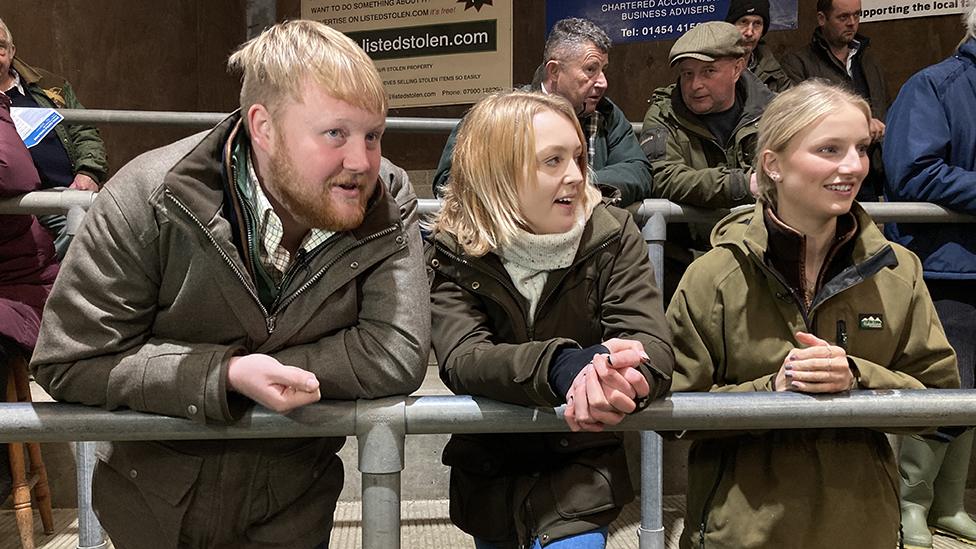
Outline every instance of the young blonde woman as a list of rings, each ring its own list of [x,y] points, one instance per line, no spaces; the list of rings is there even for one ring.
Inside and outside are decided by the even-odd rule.
[[[572,430],[586,433],[455,435],[444,450],[444,463],[451,466],[451,516],[454,523],[474,537],[477,548],[541,547],[560,548],[604,548],[608,526],[633,495],[620,434],[599,432],[668,391],[673,358],[660,297],[647,256],[645,244],[627,212],[611,206],[589,180],[583,135],[571,105],[562,98],[526,92],[511,92],[488,97],[470,110],[459,132],[441,212],[434,222],[427,258],[431,273],[433,341],[442,379],[455,393],[475,395],[520,405],[549,407],[566,404],[564,416]]]
[[[914,389],[958,386],[954,354],[947,342],[924,283],[918,258],[903,248],[887,241],[854,199],[868,170],[870,109],[862,99],[825,83],[807,82],[779,95],[767,108],[759,128],[758,204],[752,211],[734,214],[721,221],[712,232],[713,250],[691,264],[667,312],[676,346],[674,391],[792,391],[815,394],[843,393],[853,389]],[[690,451],[687,513],[680,546],[716,548],[775,547],[807,548],[844,547],[891,549],[899,542],[898,470],[884,433],[868,429],[804,429],[803,416],[783,417],[783,425],[796,428],[695,439]]]

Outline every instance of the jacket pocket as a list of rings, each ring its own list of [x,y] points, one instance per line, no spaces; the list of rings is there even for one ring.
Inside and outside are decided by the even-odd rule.
[[[204,458],[180,453],[156,442],[101,444],[97,452],[98,460],[94,481],[93,500],[100,518],[113,537],[120,537],[119,542],[127,538],[144,539],[148,534],[155,538],[152,547],[176,547],[186,513],[193,498],[193,490],[201,471]],[[147,509],[152,516],[143,516],[136,509]]]
[[[625,456],[622,447],[612,449],[594,449],[583,452],[559,469],[552,472],[548,478],[548,485],[556,513],[563,519],[573,519],[603,512],[621,507],[633,499],[633,490],[630,480]]]
[[[516,539],[514,490],[515,478],[508,476],[475,474],[453,466],[450,475],[450,517],[452,522],[463,531],[473,536],[496,542]]]

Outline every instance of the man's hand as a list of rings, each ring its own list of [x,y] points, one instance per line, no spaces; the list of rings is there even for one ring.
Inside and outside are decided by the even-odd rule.
[[[68,189],[97,192],[99,189],[97,182],[90,177],[84,174],[77,174]]]
[[[779,391],[793,391],[811,393],[835,393],[849,390],[853,387],[854,377],[847,359],[846,351],[842,347],[831,345],[827,342],[811,334],[804,332],[798,332],[794,335],[799,343],[808,347],[802,349],[794,348],[788,354],[774,380],[774,390]]]
[[[300,368],[284,365],[272,357],[260,353],[230,358],[228,365],[228,383],[231,389],[278,413],[285,413],[297,408],[320,400],[319,383],[314,374]]]
[[[886,125],[883,122],[875,118],[871,118],[869,124],[869,131],[872,142],[876,142],[880,141],[884,138]]]

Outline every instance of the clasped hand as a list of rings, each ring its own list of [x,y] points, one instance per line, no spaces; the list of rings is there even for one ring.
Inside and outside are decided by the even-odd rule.
[[[648,382],[638,368],[640,363],[648,359],[643,347],[639,342],[614,338],[603,343],[612,353],[594,355],[591,362],[577,375],[566,395],[566,405],[564,409],[564,418],[572,431],[585,431],[600,432],[608,425],[616,425],[628,414],[636,409],[636,399],[647,397],[650,391]]]
[[[833,393],[850,390],[853,386],[854,376],[847,359],[846,351],[841,347],[837,346],[806,332],[797,332],[795,336],[798,343],[807,347],[803,348],[794,348],[789,351],[774,380],[774,390],[779,391],[792,391],[810,393]]]

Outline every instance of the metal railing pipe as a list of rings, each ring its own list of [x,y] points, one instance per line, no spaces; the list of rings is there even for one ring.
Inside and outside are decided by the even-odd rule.
[[[167,125],[193,127],[203,129],[215,126],[227,117],[231,113],[210,112],[143,111],[137,110],[80,109],[61,109],[57,112],[63,115],[66,123],[88,124],[92,125],[99,124]],[[386,122],[386,131],[407,131],[417,133],[450,133],[461,119],[453,118],[387,117]]]
[[[53,214],[63,214],[68,212],[73,208],[89,209],[98,194],[90,191],[70,190],[50,190],[48,191],[37,191],[28,193],[15,197],[0,200],[0,214],[30,214],[34,215]]]
[[[400,478],[404,463],[405,421],[405,401],[402,396],[375,400],[361,400],[356,402],[356,433],[358,444],[359,468],[362,475],[362,528],[364,549],[400,548]]]

